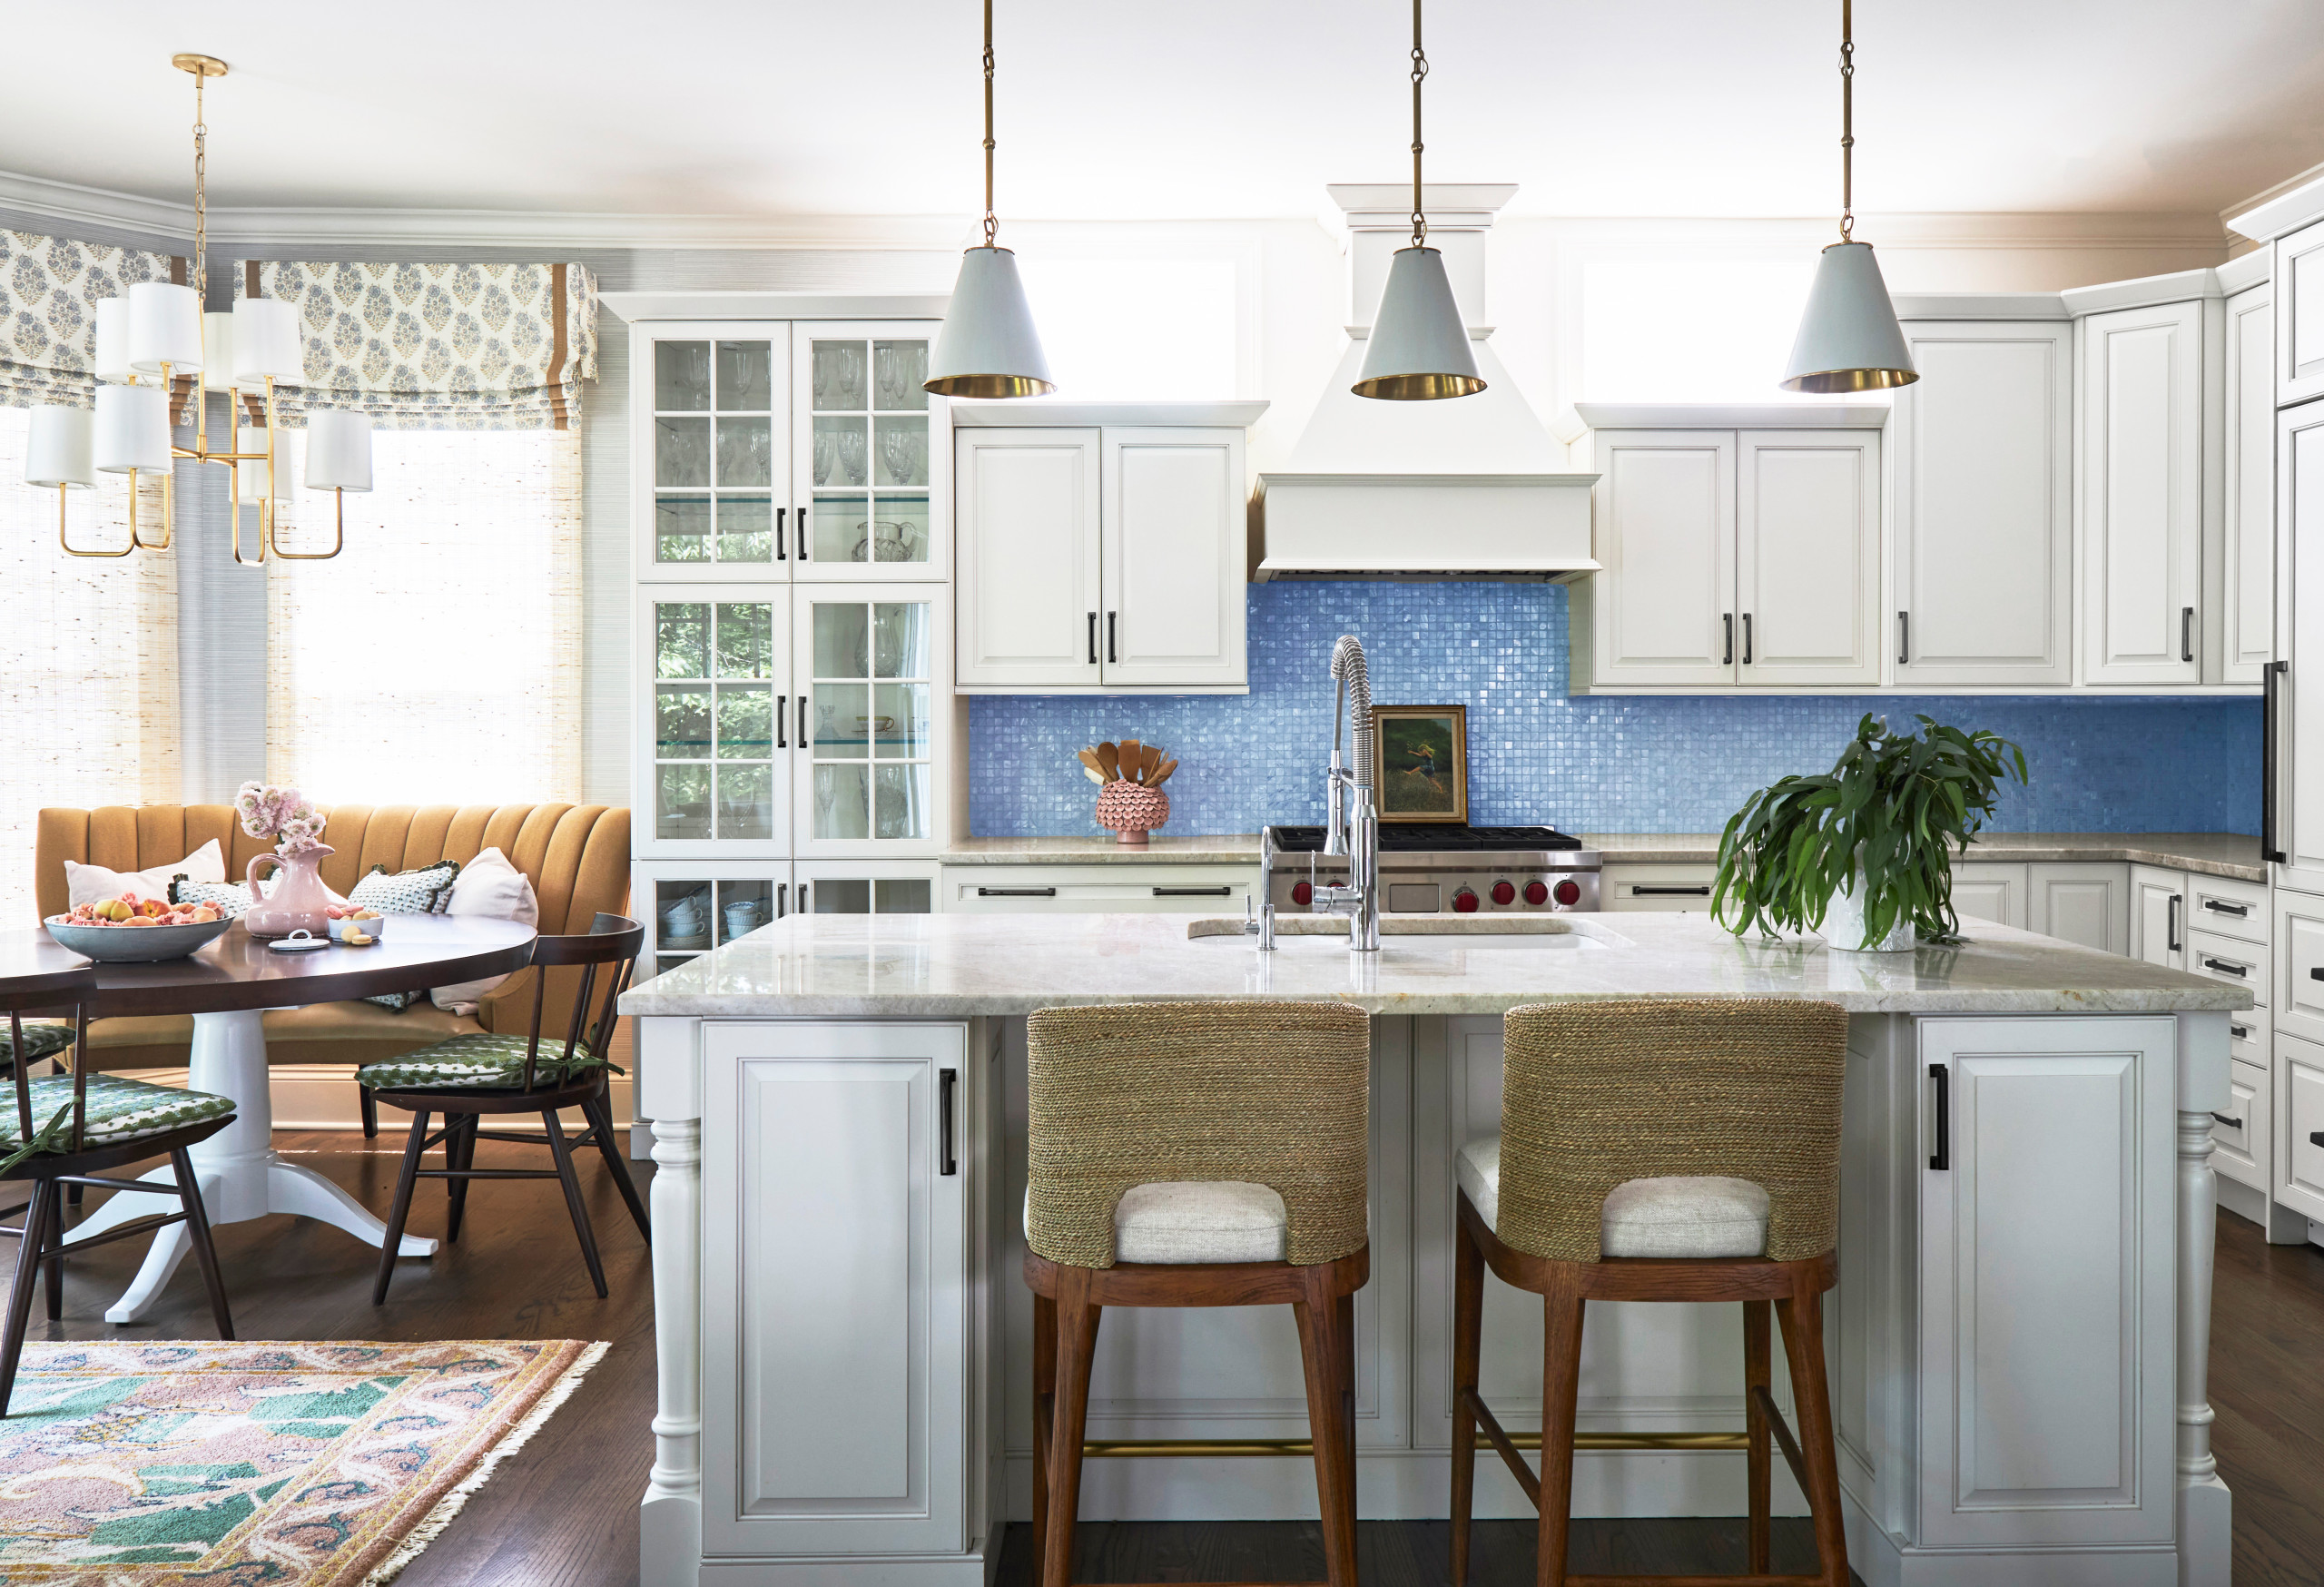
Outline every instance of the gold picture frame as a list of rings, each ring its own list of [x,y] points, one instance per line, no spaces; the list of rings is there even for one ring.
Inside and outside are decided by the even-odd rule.
[[[1465,706],[1458,705],[1373,706],[1374,735],[1374,777],[1378,819],[1384,823],[1466,824],[1468,818]]]

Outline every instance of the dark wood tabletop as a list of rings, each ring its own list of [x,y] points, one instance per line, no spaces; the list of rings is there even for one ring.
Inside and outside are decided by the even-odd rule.
[[[96,988],[88,1003],[91,1018],[187,1014],[300,1006],[445,985],[515,972],[529,964],[536,933],[524,924],[482,917],[390,916],[379,941],[366,948],[338,946],[305,952],[277,952],[237,925],[186,959],[153,963],[94,963]],[[88,961],[55,945],[44,931],[0,932],[0,987],[7,986],[13,974],[38,975],[74,970]]]

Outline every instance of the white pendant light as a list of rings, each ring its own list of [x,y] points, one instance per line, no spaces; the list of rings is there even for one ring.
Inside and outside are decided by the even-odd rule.
[[[1440,251],[1427,247],[1422,179],[1422,88],[1429,68],[1422,44],[1422,0],[1413,0],[1412,64],[1413,119],[1413,244],[1393,253],[1354,392],[1362,397],[1402,400],[1458,398],[1485,389]]]
[[[94,488],[97,483],[94,454],[94,413],[90,409],[51,405],[34,408],[30,413],[25,483],[41,488]]]
[[[1824,249],[1803,319],[1780,385],[1787,389],[1810,393],[1848,393],[1896,388],[1918,379],[1871,245],[1852,239],[1852,83],[1853,75],[1852,0],[1842,0],[1841,73],[1843,92],[1843,210],[1840,242]]]
[[[202,331],[200,301],[191,287],[153,281],[132,284],[128,293],[130,308],[128,356],[131,369],[140,375],[158,375],[166,364],[173,376],[199,373],[203,366]]]
[[[1042,395],[1055,389],[1011,251],[996,246],[997,222],[993,201],[994,182],[992,4],[984,0],[985,208],[983,245],[967,250],[944,321],[931,351],[925,390],[948,397],[1014,398]]]
[[[307,416],[307,444],[304,468],[305,484],[309,489],[372,491],[372,417],[369,413],[331,410],[310,410]]]
[[[167,391],[160,386],[104,385],[96,393],[93,447],[95,468],[111,473],[143,471],[168,474],[172,466]]]

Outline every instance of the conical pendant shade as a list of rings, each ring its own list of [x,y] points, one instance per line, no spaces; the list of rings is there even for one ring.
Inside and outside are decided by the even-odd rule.
[[[987,246],[967,250],[945,319],[930,356],[930,373],[923,389],[947,397],[1009,398],[1038,396],[1055,389],[1010,250]]]
[[[1468,396],[1485,389],[1439,250],[1416,246],[1397,251],[1393,256],[1358,379],[1351,389],[1358,396],[1389,399],[1426,399]]]
[[[1918,380],[1871,244],[1851,242],[1830,245],[1822,251],[1818,270],[1781,386],[1788,390],[1814,393],[1843,393],[1896,388]]]

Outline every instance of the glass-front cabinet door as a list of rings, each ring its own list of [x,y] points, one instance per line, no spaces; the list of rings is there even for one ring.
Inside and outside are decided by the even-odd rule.
[[[641,591],[637,653],[643,663],[638,692],[640,745],[634,829],[640,855],[658,857],[781,856],[790,853],[793,724],[791,711],[791,597],[788,588],[713,585],[647,585]]]
[[[931,862],[877,861],[863,862],[802,862],[794,867],[796,908],[802,913],[841,914],[929,914],[936,912],[937,868]]]
[[[796,508],[804,525],[792,567],[794,579],[841,580],[943,578],[949,575],[950,443],[944,401],[923,390],[935,322],[871,321],[852,323],[796,323],[793,330],[793,477],[802,483]]]
[[[646,579],[784,579],[797,547],[792,481],[792,333],[787,322],[721,324],[665,322],[643,324],[633,345],[632,403],[637,420],[633,472],[638,487],[639,576]]]
[[[948,764],[954,701],[949,686],[950,608],[942,586],[832,586],[795,588],[793,633],[796,727],[806,752],[794,757],[797,856],[836,857],[934,853],[944,838],[937,771]]]
[[[635,974],[640,981],[664,972],[785,916],[795,909],[790,863],[640,862],[633,867],[633,900],[643,909],[648,943]]]

